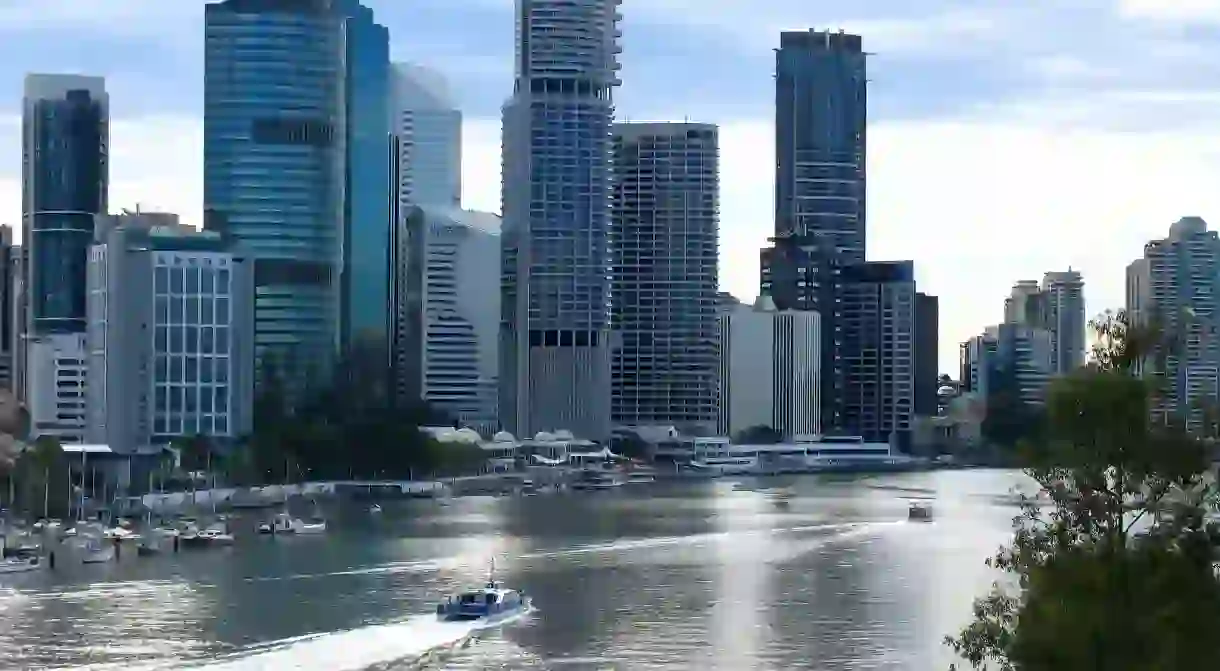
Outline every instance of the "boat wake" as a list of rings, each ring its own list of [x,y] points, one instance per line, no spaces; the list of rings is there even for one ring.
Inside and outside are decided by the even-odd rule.
[[[186,668],[196,671],[246,671],[274,669],[333,671],[363,671],[387,668],[402,669],[420,669],[429,667],[439,655],[467,645],[482,631],[501,627],[526,617],[536,610],[532,608],[519,614],[491,623],[437,621],[435,614],[414,616],[402,621],[348,630],[297,637],[268,643],[235,654],[228,658]]]

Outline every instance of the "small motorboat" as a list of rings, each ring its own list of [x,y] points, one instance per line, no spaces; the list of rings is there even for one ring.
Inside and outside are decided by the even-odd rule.
[[[12,557],[0,560],[0,574],[20,573],[38,570],[42,566],[38,556],[29,556],[27,557]]]
[[[531,609],[531,599],[523,591],[501,588],[494,578],[494,560],[488,581],[483,588],[464,592],[448,597],[445,601],[437,605],[436,610],[438,621],[476,621],[483,624],[494,624],[527,612]]]
[[[925,522],[929,522],[933,521],[933,511],[931,505],[923,502],[912,502],[909,507],[908,516],[908,521]]]
[[[286,513],[278,513],[272,520],[260,522],[256,528],[256,533],[267,535],[295,533],[295,526],[300,522]]]
[[[790,508],[792,493],[790,489],[786,488],[777,488],[769,492],[769,497],[772,504],[776,509],[786,510]]]
[[[369,507],[368,512],[372,514],[377,514],[383,511],[382,507],[378,504],[374,503],[373,505]]]
[[[107,563],[114,560],[116,553],[112,542],[108,541],[102,541],[95,539],[90,539],[80,547],[82,564],[90,564]]]
[[[209,545],[227,545],[234,543],[234,537],[222,529],[218,528],[208,528],[198,533],[197,538],[199,543]]]
[[[320,518],[314,518],[307,522],[299,520],[294,520],[293,531],[299,535],[313,535],[322,534],[327,531],[327,524],[325,520]]]

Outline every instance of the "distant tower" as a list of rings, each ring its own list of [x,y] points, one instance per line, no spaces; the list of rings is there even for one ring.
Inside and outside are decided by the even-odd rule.
[[[400,63],[393,66],[394,74],[391,88],[392,106],[392,129],[399,137],[401,144],[399,191],[400,202],[404,209],[414,205],[458,208],[461,204],[461,186],[462,114],[452,96],[448,83],[440,72],[413,63]]]

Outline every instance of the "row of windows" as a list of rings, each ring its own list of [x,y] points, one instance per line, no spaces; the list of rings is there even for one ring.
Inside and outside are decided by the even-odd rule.
[[[228,297],[207,298],[203,297],[157,296],[155,300],[155,319],[158,326],[163,328],[169,325],[210,325],[227,326],[231,324],[230,301]]]
[[[221,268],[199,267],[182,267],[172,268],[158,265],[154,272],[154,289],[157,294],[199,294],[228,294],[230,290],[230,270]]]
[[[155,407],[158,415],[170,413],[205,414],[214,413],[227,413],[230,407],[229,388],[224,385],[209,386],[187,385],[157,385],[155,389]]]
[[[224,415],[206,416],[185,416],[172,414],[167,416],[157,416],[154,422],[154,429],[156,433],[166,435],[193,435],[200,434],[205,435],[228,436],[230,431],[228,417]]]
[[[155,351],[160,353],[177,354],[228,354],[230,350],[230,337],[229,328],[225,326],[179,326],[173,327],[157,326],[155,336]]]

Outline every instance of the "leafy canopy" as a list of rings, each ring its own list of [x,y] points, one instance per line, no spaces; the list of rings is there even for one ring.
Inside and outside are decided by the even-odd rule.
[[[1182,419],[1154,412],[1162,390],[1134,374],[1142,365],[1171,351],[1172,343],[1151,327],[1134,325],[1122,313],[1105,315],[1092,324],[1098,340],[1089,365],[1052,383],[1047,396],[1045,435],[1039,442],[1025,445],[1026,473],[1039,484],[1039,497],[1023,499],[1012,542],[987,563],[1010,574],[974,605],[974,620],[946,643],[973,667],[1006,671],[1146,671],[1212,668],[1220,653],[1220,585],[1216,573],[1216,530],[1205,524],[1205,514],[1213,499],[1213,488],[1206,476],[1211,435],[1186,431]]]

